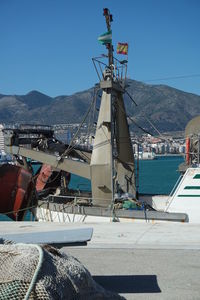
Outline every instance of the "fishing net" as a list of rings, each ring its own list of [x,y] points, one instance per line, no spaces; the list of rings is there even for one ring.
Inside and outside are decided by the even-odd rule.
[[[65,254],[50,246],[44,246],[20,244],[12,244],[4,241],[0,241],[0,300],[20,300],[25,299],[45,300],[49,299],[56,300],[69,299],[78,300],[123,299],[122,297],[117,294],[107,291],[95,282],[89,272],[77,259],[70,255]]]

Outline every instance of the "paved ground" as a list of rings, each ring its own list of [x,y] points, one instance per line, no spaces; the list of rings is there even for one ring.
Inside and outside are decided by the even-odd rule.
[[[80,260],[89,270],[93,276],[93,278],[105,288],[121,294],[127,299],[186,299],[200,299],[200,250],[159,250],[137,249],[96,249],[87,248],[77,249],[64,249]]]
[[[46,234],[55,230],[65,230],[77,228],[94,228],[92,240],[84,247],[68,247],[62,248],[62,251],[69,253],[76,257],[86,266],[93,276],[96,281],[106,288],[117,292],[122,295],[127,299],[162,299],[166,300],[175,299],[181,300],[200,299],[200,224],[164,223],[165,222],[155,223],[134,222],[132,223],[109,223],[89,224],[83,223],[79,224],[75,223],[68,224],[16,222],[1,222],[0,227],[0,233],[17,233],[46,232]]]
[[[77,257],[89,270],[96,281],[106,288],[119,293],[127,299],[162,299],[166,300],[175,299],[187,300],[194,299],[200,299],[200,225],[196,224],[157,223],[153,224],[137,223],[132,224],[93,224],[94,232],[92,240],[87,247],[71,248],[63,248],[63,250]]]

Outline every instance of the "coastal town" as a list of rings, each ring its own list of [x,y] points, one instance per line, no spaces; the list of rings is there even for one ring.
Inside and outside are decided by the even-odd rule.
[[[130,134],[135,156],[139,153],[139,158],[148,159],[152,159],[156,157],[154,156],[161,155],[184,155],[185,151],[185,141],[184,134],[185,133],[181,132],[175,135],[174,133],[161,134],[156,136],[152,136],[149,134],[145,133],[141,135],[137,135],[134,131],[131,131]],[[76,124],[57,124],[53,126],[56,135],[62,140],[66,143],[69,144],[72,138],[75,136],[80,124]],[[76,136],[74,140],[76,144],[86,148],[92,148],[94,138],[94,134],[88,133],[88,125],[84,124],[81,131],[80,131],[78,136]]]
[[[164,135],[154,136],[145,133],[141,135],[137,135],[134,131],[130,131],[130,135],[134,152],[135,158],[144,159],[154,159],[160,155],[185,155],[185,140],[182,132],[177,135],[173,135],[173,133],[169,133]],[[55,133],[55,137],[67,144],[70,144],[73,138],[73,143],[87,149],[92,149],[94,138],[94,134],[91,134],[91,132],[88,132],[88,125],[84,123],[78,135],[77,132],[80,125],[79,123],[67,123],[65,124],[56,124],[51,127]],[[0,147],[1,155],[2,159],[9,157],[9,161],[11,159],[9,155],[5,153],[4,148],[4,144],[3,129],[9,127],[14,127],[14,125],[10,125],[0,124]],[[20,124],[15,124],[15,126],[20,126]]]

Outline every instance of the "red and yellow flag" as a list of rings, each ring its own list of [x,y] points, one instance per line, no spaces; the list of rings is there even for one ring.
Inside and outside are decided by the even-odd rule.
[[[122,54],[127,55],[128,53],[128,43],[118,43],[117,46],[117,54]]]

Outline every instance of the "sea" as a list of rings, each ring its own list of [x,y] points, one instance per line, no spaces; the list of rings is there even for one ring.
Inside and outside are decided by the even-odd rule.
[[[167,156],[158,156],[153,160],[139,160],[139,193],[152,194],[169,194],[176,183],[180,176],[178,171],[178,167],[184,160],[183,156],[178,156],[171,155]],[[70,183],[69,188],[80,190],[91,190],[91,184],[89,180],[72,174]],[[9,218],[0,214],[0,221],[10,220]],[[29,219],[29,216],[26,217]]]
[[[178,171],[178,167],[184,160],[183,156],[169,155],[170,156],[157,156],[156,159],[150,160],[139,160],[139,193],[152,194],[169,194],[180,176],[180,174]],[[75,188],[78,190],[91,190],[91,185],[89,180],[79,177],[75,175],[72,175],[72,179],[69,188]]]
[[[169,194],[176,183],[180,176],[178,169],[179,165],[184,162],[184,156],[168,155],[170,156],[159,156],[153,160],[139,160],[139,193],[156,194]]]

